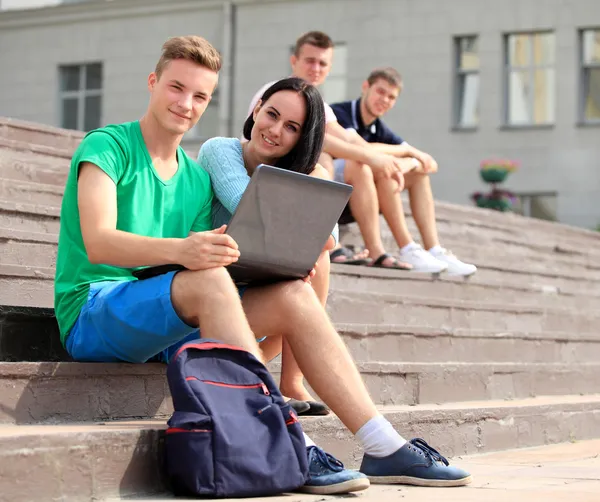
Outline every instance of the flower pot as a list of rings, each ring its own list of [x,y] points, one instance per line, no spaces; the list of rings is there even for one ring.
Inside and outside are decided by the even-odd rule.
[[[488,183],[499,183],[504,181],[509,173],[508,169],[498,168],[493,168],[491,169],[484,169],[480,170],[480,174],[483,180]]]

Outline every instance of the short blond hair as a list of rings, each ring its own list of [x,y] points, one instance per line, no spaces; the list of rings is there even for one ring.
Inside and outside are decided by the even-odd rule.
[[[217,73],[220,71],[222,63],[220,54],[207,40],[199,36],[191,35],[170,38],[163,44],[161,56],[154,71],[159,79],[168,62],[179,59],[183,59],[194,62],[211,70]]]

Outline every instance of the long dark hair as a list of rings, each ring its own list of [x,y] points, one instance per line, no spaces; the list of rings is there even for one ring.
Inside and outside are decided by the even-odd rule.
[[[304,97],[306,105],[306,115],[299,139],[290,152],[276,162],[276,167],[309,175],[314,169],[322,150],[325,132],[325,114],[323,100],[318,90],[312,85],[297,77],[291,77],[279,81],[275,83],[265,91],[261,98],[262,105],[274,94],[280,91],[289,90],[295,91]],[[252,112],[245,122],[243,130],[244,137],[249,140],[255,123]]]

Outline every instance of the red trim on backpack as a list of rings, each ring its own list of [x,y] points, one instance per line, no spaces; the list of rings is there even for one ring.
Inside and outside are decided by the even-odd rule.
[[[264,394],[268,396],[270,393],[267,387],[264,383],[253,384],[243,385],[230,384],[222,382],[218,382],[206,380],[201,380],[196,377],[192,376],[186,377],[186,381],[200,381],[207,384],[229,388],[243,389],[254,388],[261,388]]]
[[[245,352],[249,352],[247,350],[237,346],[226,344],[215,343],[209,342],[211,343],[196,344],[198,343],[189,343],[182,346],[175,354],[174,359],[175,359],[180,355],[182,351],[188,348],[195,348],[201,350],[209,350],[217,348],[221,348]]]
[[[290,411],[290,417],[285,423],[287,426],[292,425],[299,422],[298,418],[295,413],[291,410]]]
[[[166,430],[166,434],[183,433],[189,433],[187,432],[196,433],[205,433],[212,432],[212,430],[204,429],[188,429],[180,428],[172,427],[174,428],[169,428]]]

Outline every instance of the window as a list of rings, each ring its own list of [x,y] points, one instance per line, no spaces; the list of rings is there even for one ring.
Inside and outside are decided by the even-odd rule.
[[[479,67],[478,38],[475,36],[455,37],[455,74],[454,123],[456,127],[463,128],[471,128],[478,126],[479,116]]]
[[[336,43],[334,47],[333,58],[331,70],[327,78],[321,88],[321,92],[326,103],[333,103],[343,101],[347,99],[347,62],[348,54],[346,45],[341,43]]]
[[[102,93],[102,63],[97,63],[88,64],[63,66],[59,67],[60,79],[60,123],[63,128],[87,131],[100,127],[101,123]]]
[[[214,92],[210,101],[205,111],[196,125],[186,133],[184,139],[198,139],[205,140],[219,135],[220,122],[219,111],[219,88],[217,87]]]
[[[590,29],[586,30],[582,30],[580,35],[581,79],[582,84],[581,91],[580,121],[587,123],[600,123],[600,29]]]
[[[555,36],[552,32],[536,33],[510,34],[506,36],[505,45],[506,82],[505,86],[506,94],[505,119],[506,124],[510,126],[531,125],[544,125],[553,124],[555,119]]]
[[[516,194],[517,199],[517,203],[514,211],[524,216],[551,221],[557,221],[557,194],[554,192],[541,192],[537,193],[528,193]]]

